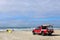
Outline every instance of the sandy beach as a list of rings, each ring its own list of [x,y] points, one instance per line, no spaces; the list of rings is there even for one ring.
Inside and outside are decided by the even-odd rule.
[[[5,32],[0,32],[0,40],[60,40],[60,30],[55,30],[55,31],[52,36],[45,36],[37,35],[33,35],[31,31],[15,31],[11,33]]]

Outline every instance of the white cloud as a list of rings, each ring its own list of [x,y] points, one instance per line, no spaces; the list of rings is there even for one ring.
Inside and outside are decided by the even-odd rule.
[[[22,18],[23,17],[23,18],[39,18],[40,19],[40,18],[47,18],[47,17],[51,17],[52,16],[52,17],[55,17],[56,16],[56,17],[60,17],[60,13],[58,13],[60,11],[60,0],[0,0],[0,20],[6,20],[7,23],[7,20],[10,18],[12,21],[15,17],[21,17]],[[21,21],[20,21],[21,22],[21,21],[25,21],[21,19]],[[20,18],[19,19],[20,20]],[[17,22],[17,20],[16,21]],[[2,23],[4,23],[2,22]],[[57,13],[57,14],[56,14]],[[56,15],[57,15],[57,16]],[[12,22],[11,22],[12,23]],[[24,22],[23,22],[24,23]]]
[[[34,11],[42,13],[40,12],[42,12],[54,10],[58,9],[59,11],[60,7],[60,1],[58,0],[0,0],[0,11],[4,12],[15,11],[25,12],[28,11]]]

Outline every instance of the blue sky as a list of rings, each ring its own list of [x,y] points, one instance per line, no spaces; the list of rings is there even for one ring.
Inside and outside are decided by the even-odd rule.
[[[57,26],[60,26],[60,0],[0,0],[0,26],[35,26],[43,24],[53,24]]]

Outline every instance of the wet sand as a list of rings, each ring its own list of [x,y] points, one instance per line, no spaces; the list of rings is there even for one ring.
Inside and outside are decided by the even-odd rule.
[[[15,31],[11,33],[5,32],[0,32],[0,40],[60,40],[60,30],[55,30],[55,32],[51,35],[53,36],[45,36],[37,35],[33,35],[31,31]]]

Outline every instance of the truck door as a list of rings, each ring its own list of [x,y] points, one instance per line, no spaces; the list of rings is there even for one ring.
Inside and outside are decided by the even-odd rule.
[[[39,27],[37,27],[35,31],[35,33],[40,33],[41,32],[41,28]]]

